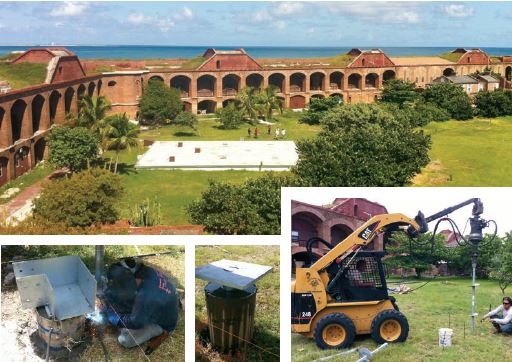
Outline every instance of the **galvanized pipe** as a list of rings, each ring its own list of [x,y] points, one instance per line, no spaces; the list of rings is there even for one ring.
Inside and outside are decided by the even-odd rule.
[[[95,248],[95,278],[97,282],[97,290],[100,291],[102,290],[102,279],[104,267],[104,246],[102,245],[97,245]]]

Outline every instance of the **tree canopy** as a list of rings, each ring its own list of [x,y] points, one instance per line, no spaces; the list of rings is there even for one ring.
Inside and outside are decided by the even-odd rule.
[[[429,162],[428,152],[430,147],[430,138],[421,131],[415,131],[409,123],[399,120],[391,113],[377,105],[355,104],[336,108],[328,112],[322,119],[321,123],[323,127],[321,131],[315,138],[298,141],[297,148],[299,155],[299,160],[293,171],[306,186],[403,186]]]
[[[397,79],[393,79],[384,82],[382,92],[380,97],[380,101],[388,103],[393,103],[397,104],[401,106],[407,103],[412,103],[420,98],[420,93],[417,92],[415,83],[405,81]]]
[[[299,118],[299,122],[308,124],[312,125],[315,124],[319,124],[322,117],[330,110],[340,105],[342,101],[340,97],[334,96],[335,97],[317,98],[311,98],[308,109],[302,113],[301,117]]]
[[[48,138],[49,144],[49,162],[57,167],[67,167],[73,172],[77,172],[86,168],[93,161],[97,159],[99,147],[99,140],[96,134],[90,130],[82,127],[71,128],[67,127],[57,127],[52,130]]]
[[[182,111],[183,107],[181,100],[180,91],[174,88],[167,87],[163,82],[156,80],[150,80],[139,102],[139,116],[141,124],[147,125],[168,124]]]
[[[458,120],[465,120],[473,118],[473,111],[470,97],[467,94],[461,86],[449,83],[438,83],[430,86],[422,93],[425,102],[432,103],[445,110],[450,113],[451,117]]]
[[[118,176],[108,171],[96,168],[92,168],[72,175],[71,177],[53,181],[49,181],[42,186],[40,197],[35,199],[33,212],[35,216],[48,220],[53,223],[60,224],[70,227],[85,227],[100,223],[114,223],[118,218],[118,213],[114,204],[122,193],[121,181]]]
[[[500,116],[512,115],[512,91],[507,91],[497,90],[492,92],[486,91],[481,91],[476,95],[475,100],[478,115],[480,116],[492,118]]]

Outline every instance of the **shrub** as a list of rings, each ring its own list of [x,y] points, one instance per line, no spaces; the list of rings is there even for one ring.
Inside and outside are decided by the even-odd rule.
[[[457,85],[448,83],[439,83],[430,86],[421,94],[425,102],[434,104],[439,107],[446,110],[452,118],[459,120],[465,120],[473,118],[473,111],[470,98],[465,92],[463,88]]]
[[[299,155],[299,160],[293,171],[306,186],[403,186],[429,162],[428,151],[430,147],[430,137],[425,135],[420,131],[414,131],[410,124],[398,118],[378,105],[355,104],[336,108],[327,113],[322,120],[323,129],[315,138],[298,141],[297,148]]]
[[[141,124],[146,125],[168,124],[180,113],[183,107],[179,90],[167,87],[163,82],[156,80],[150,80],[140,100],[139,107],[139,120]]]
[[[381,102],[392,103],[402,105],[409,102],[410,103],[415,102],[421,95],[415,90],[416,86],[415,83],[408,82],[401,80],[395,79],[393,80],[389,80],[384,82],[383,89],[380,99]]]
[[[118,214],[114,204],[122,193],[122,188],[120,178],[108,171],[96,168],[92,168],[75,174],[70,177],[54,181],[48,181],[42,188],[40,197],[34,200],[33,214],[56,224],[62,224],[69,227],[85,227],[101,223],[114,223],[118,218]]]
[[[299,118],[299,122],[309,124],[311,125],[320,123],[320,119],[325,115],[325,113],[331,109],[340,105],[342,101],[340,97],[327,97],[325,98],[311,98],[308,109],[302,113],[301,117]]]
[[[491,92],[485,91],[481,91],[476,95],[475,100],[478,115],[480,116],[492,118],[500,116],[512,115],[512,91],[507,91],[498,90]]]
[[[95,133],[85,128],[81,127],[72,128],[66,127],[60,127],[52,129],[48,139],[50,152],[49,159],[50,163],[58,167],[67,167],[73,172],[77,172],[84,169],[93,161],[97,159],[99,147],[99,139]]]
[[[236,107],[236,105],[232,102],[227,105],[226,107],[222,108],[216,112],[218,117],[219,117],[222,124],[222,128],[227,129],[236,129],[240,127],[244,120],[244,112]]]
[[[173,121],[172,124],[191,128],[195,131],[198,121],[196,115],[190,112],[186,111],[179,113]]]

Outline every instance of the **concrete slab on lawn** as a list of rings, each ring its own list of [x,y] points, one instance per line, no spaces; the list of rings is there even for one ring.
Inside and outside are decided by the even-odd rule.
[[[273,267],[237,261],[223,259],[218,261],[202,266],[196,268],[196,277],[203,280],[231,288],[245,290],[271,271]]]
[[[267,170],[286,171],[296,164],[298,157],[294,141],[158,141],[151,145],[147,152],[139,156],[135,168],[140,169],[184,169],[207,170],[226,170],[230,169],[243,170]]]

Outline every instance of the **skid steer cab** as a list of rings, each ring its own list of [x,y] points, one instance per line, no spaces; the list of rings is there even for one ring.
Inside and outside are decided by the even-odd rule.
[[[296,276],[291,286],[292,296],[292,313],[291,317],[292,331],[315,339],[317,345],[323,349],[345,348],[351,345],[356,335],[369,334],[378,343],[404,342],[408,338],[409,328],[407,319],[399,310],[394,298],[388,295],[382,260],[386,252],[364,251],[363,247],[372,241],[375,236],[382,232],[390,232],[402,229],[414,233],[425,229],[415,221],[401,214],[386,214],[374,216],[340,243],[333,247],[324,240],[317,238],[310,239],[307,244],[307,250],[310,257],[310,265],[296,269]],[[330,250],[319,259],[311,253],[312,244],[321,242]]]

